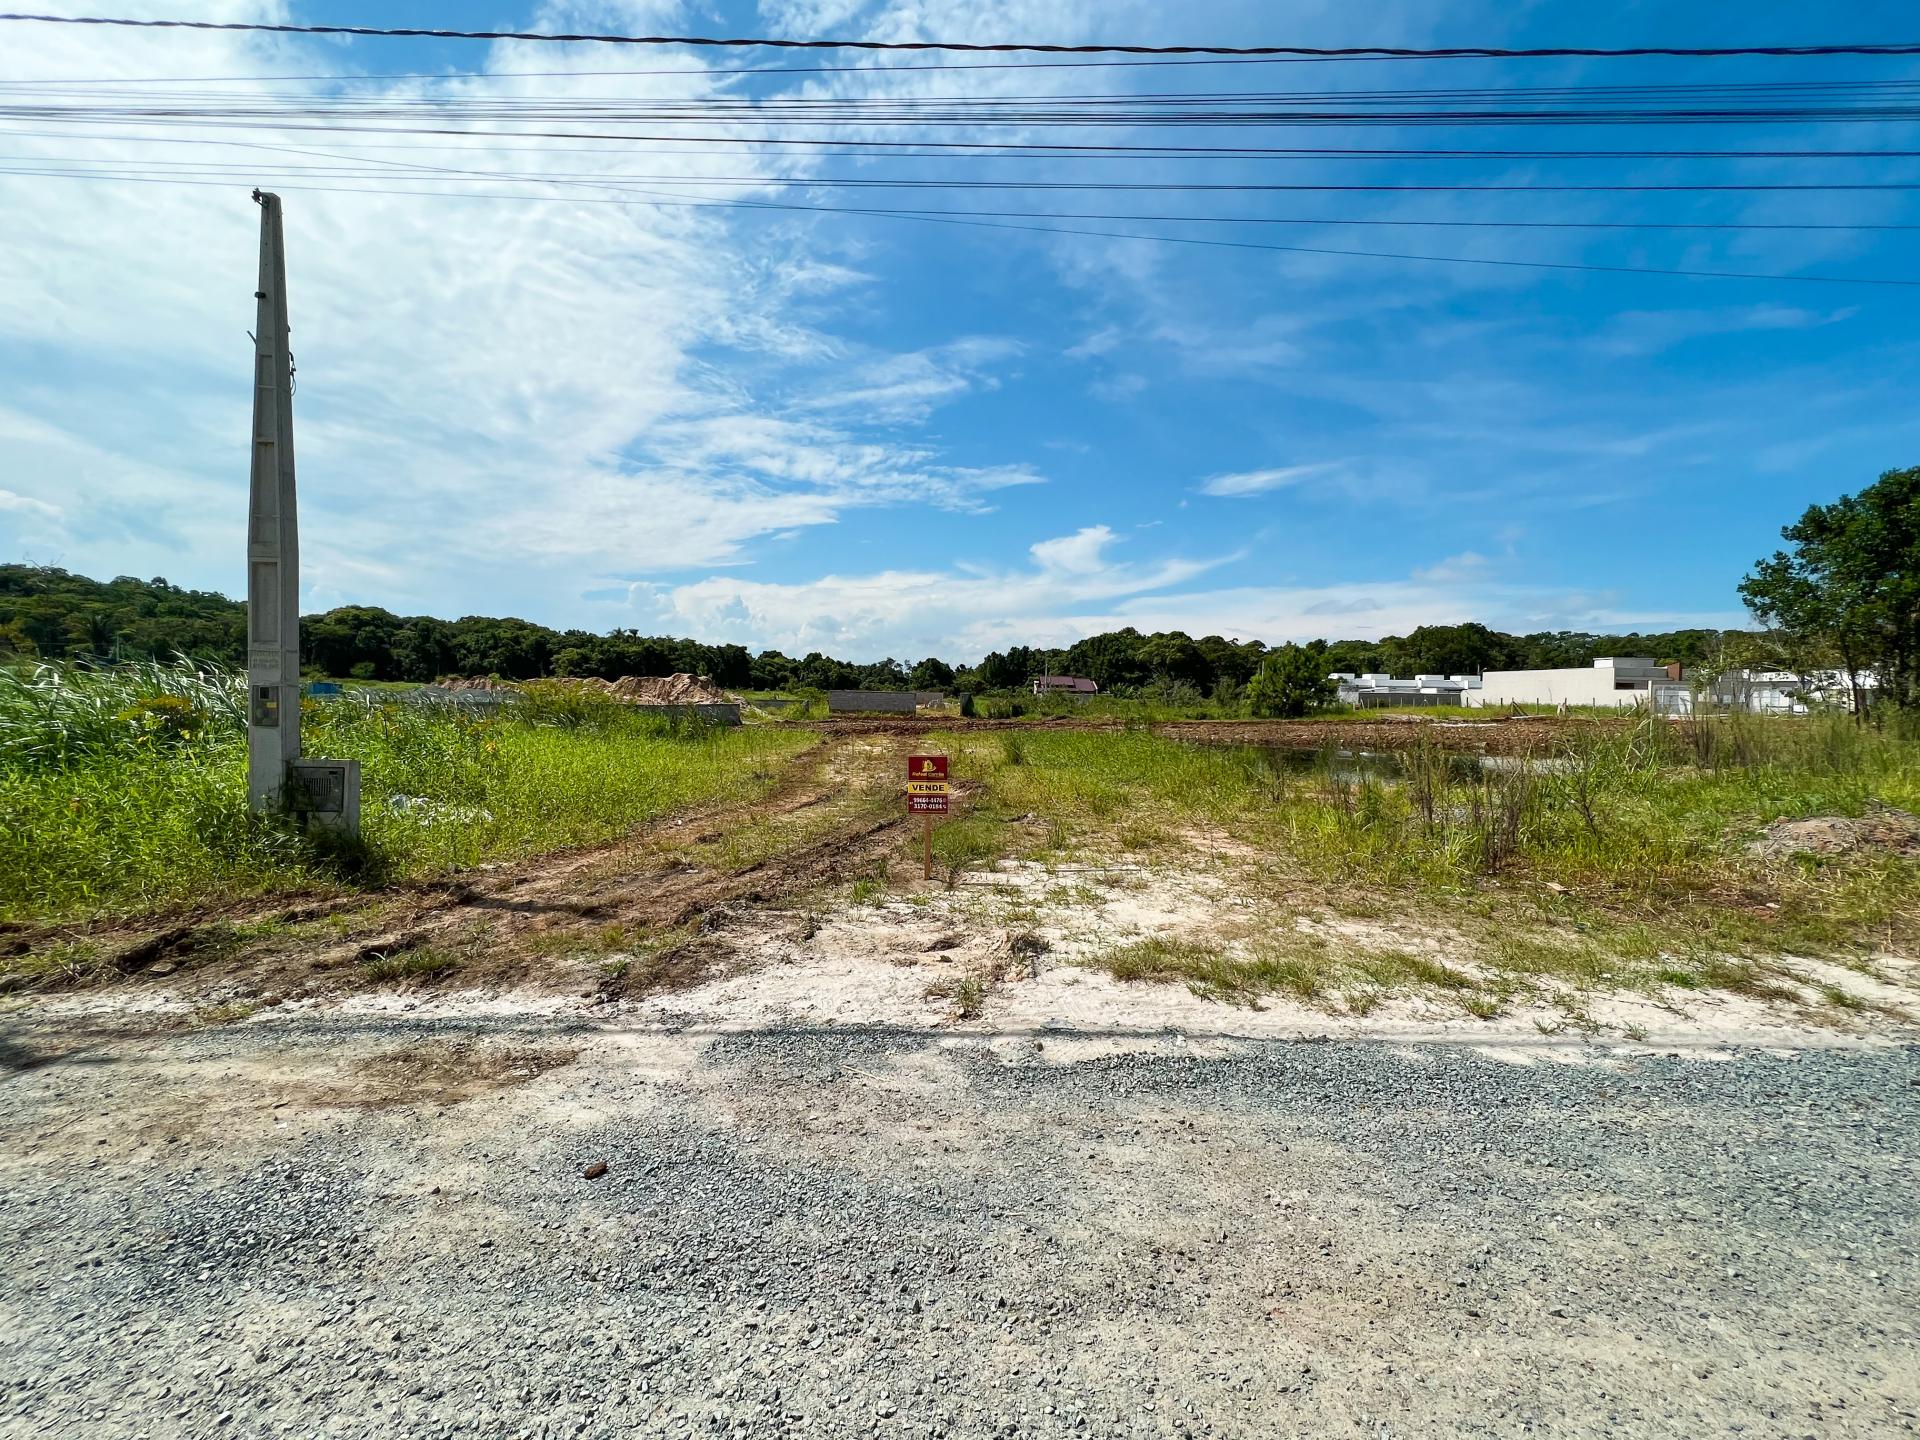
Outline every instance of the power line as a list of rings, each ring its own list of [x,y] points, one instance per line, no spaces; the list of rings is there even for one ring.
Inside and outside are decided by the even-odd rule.
[[[893,103],[905,105],[1047,103],[1264,100],[1274,103],[1302,104],[1329,101],[1399,103],[1414,100],[1455,101],[1495,101],[1507,99],[1631,99],[1748,98],[1787,95],[1829,96],[1850,94],[1911,93],[1920,83],[1910,79],[1854,79],[1528,85],[1433,86],[1350,89],[1208,91],[1190,90],[1079,92],[1049,91],[1029,95],[996,93],[827,95],[789,97],[790,103],[821,106]],[[599,103],[623,101],[760,104],[764,102],[715,88],[681,96],[659,94],[602,96],[550,92],[492,98],[520,103]],[[89,80],[29,77],[0,80],[0,84],[34,89],[96,91],[118,98],[143,86],[170,82],[142,77],[128,76]],[[305,78],[358,82],[395,78],[509,78],[517,72],[476,71],[447,74],[313,76]],[[270,100],[282,92],[232,88],[246,84],[246,76],[208,76],[199,81],[214,88],[208,93]],[[537,72],[553,79],[608,74],[662,74],[701,79],[734,72],[680,69],[658,72]],[[442,103],[437,97],[422,95],[418,103]],[[313,91],[292,92],[307,99]]]
[[[1216,57],[1109,60],[990,61],[924,64],[893,63],[802,66],[707,66],[691,72],[686,66],[642,69],[606,69],[522,70],[456,69],[404,72],[331,72],[258,75],[168,76],[142,77],[142,83],[167,84],[280,81],[365,82],[396,80],[443,80],[509,78],[554,78],[611,77],[805,75],[826,74],[907,74],[937,72],[1083,70],[1152,68],[1174,70],[1198,67],[1336,63],[1340,57],[1226,56]],[[46,83],[118,84],[120,77],[75,77]],[[42,83],[22,80],[0,80],[0,85]]]
[[[427,191],[392,188],[295,185],[281,187],[293,191],[391,196],[500,200],[703,209],[718,208],[833,213],[1002,230],[1320,256],[1660,277],[1920,288],[1920,279],[1707,270],[1435,255],[1121,232],[970,218],[920,211],[819,206],[785,202],[740,200],[689,201],[672,198],[629,200],[576,196],[546,196],[465,191]],[[0,166],[0,174],[30,174],[37,178],[59,178],[141,183],[229,187],[232,182],[143,175],[109,175],[98,172],[10,171]]]
[[[403,72],[343,72],[141,77],[139,83],[171,85],[214,82],[249,83],[277,81],[352,82],[513,78],[572,79],[589,77],[730,76],[747,75],[880,74],[973,71],[1148,68],[1181,68],[1203,66],[1255,65],[1285,62],[1268,57],[1224,57],[1195,59],[971,62],[921,65],[890,63],[865,65],[706,67],[691,72],[688,68],[523,70],[464,69]],[[56,81],[0,80],[0,85],[51,83],[60,84],[121,84],[121,77],[70,77]]]
[[[613,171],[563,171],[516,173],[369,159],[357,162],[429,170],[452,177],[553,184],[631,182],[672,186],[729,186],[763,188],[940,189],[975,190],[1248,193],[1613,193],[1776,192],[1920,191],[1920,182],[1711,184],[1458,184],[1094,182],[1002,180],[955,180],[733,175],[636,175]],[[47,164],[122,164],[112,158],[45,156]],[[354,162],[356,157],[264,145],[249,147]],[[147,160],[146,166],[191,166],[201,163],[189,160]],[[40,155],[12,156],[20,163],[38,163]],[[250,174],[258,168],[234,167]]]
[[[1920,149],[1824,149],[1766,150],[1744,149],[1426,149],[1416,148],[1088,145],[1041,142],[980,142],[837,140],[828,137],[770,138],[717,135],[687,136],[637,134],[602,138],[667,143],[684,148],[664,150],[623,145],[620,153],[664,156],[730,154],[723,146],[799,146],[866,158],[924,159],[1269,160],[1492,160],[1528,162],[1579,160],[1888,160],[1920,158]],[[166,137],[0,128],[0,136],[67,139],[88,143],[123,142],[186,145],[242,145],[247,143],[194,136]],[[357,145],[341,143],[348,149],[469,150],[546,154],[608,154],[606,147],[525,146]],[[385,131],[374,127],[332,127],[342,132],[460,135],[489,140],[497,136],[533,138],[531,132],[420,130]],[[0,125],[11,123],[11,117],[0,116]]]
[[[743,201],[739,205],[850,215],[1190,224],[1493,230],[1651,231],[1722,233],[1757,232],[1920,232],[1920,223],[1878,222],[1626,221],[1481,219],[1442,219],[1329,216],[1239,216],[1152,212],[1087,212],[869,207],[799,204],[783,206]],[[186,160],[145,160],[143,168],[169,167],[166,174],[141,174],[124,161],[51,155],[0,155],[6,173],[26,177],[163,180],[189,176],[263,179],[261,167]],[[503,183],[631,190],[616,176],[516,174],[372,160],[360,168],[292,166],[272,169],[271,174],[339,179],[374,178],[387,173],[364,166],[384,164],[446,176],[447,180],[477,179]],[[247,145],[256,149],[320,158],[347,159],[324,152],[267,145]],[[662,199],[648,202],[676,208],[703,208],[723,202]],[[409,191],[395,193],[471,198],[456,191]],[[563,197],[502,195],[490,198],[558,199]],[[96,167],[87,171],[59,168],[82,165]],[[388,193],[356,190],[338,193]],[[247,142],[211,142],[244,146]]]
[[[1920,181],[1874,182],[1786,182],[1698,184],[1568,183],[1325,183],[1072,181],[822,177],[745,175],[607,175],[598,178],[674,186],[739,186],[763,188],[910,189],[1244,193],[1637,193],[1908,192],[1920,190]]]
[[[1897,56],[1920,55],[1920,43],[1715,47],[1454,47],[1436,48],[1179,45],[1165,46],[1096,44],[991,43],[702,37],[413,28],[61,16],[0,12],[0,21],[122,27],[397,38],[463,39],[721,48],[925,52],[1160,55],[1170,56],[1293,57],[1329,59],[1452,59],[1680,57],[1685,58],[1758,57]]]
[[[1030,219],[1058,219],[1209,224],[1254,224],[1483,229],[1654,230],[1717,232],[1760,231],[1916,231],[1920,225],[1894,222],[1588,221],[1426,219],[1399,217],[1280,217],[1142,213],[958,210],[842,207],[809,205],[800,208],[839,213]],[[137,143],[242,149],[344,162],[342,167],[287,167],[286,173],[356,176],[376,173],[363,167],[376,166],[430,172],[455,179],[474,178],[525,184],[584,185],[610,189],[627,188],[606,183],[623,177],[596,171],[571,174],[482,171],[429,163],[386,159],[250,141],[166,137],[110,137]],[[66,156],[42,153],[0,157],[18,166],[125,165],[112,157]],[[140,162],[149,167],[191,168],[202,174],[235,173],[258,176],[258,166],[214,166],[202,161],[158,159]],[[376,146],[354,147],[434,151],[448,147]],[[507,147],[541,153],[543,147]],[[43,132],[0,131],[4,134],[39,134]],[[15,174],[42,173],[16,168]]]
[[[923,104],[891,97],[828,100],[787,98],[756,100],[716,97],[697,99],[337,95],[303,97],[239,96],[153,100],[117,95],[95,99],[53,93],[11,92],[0,112],[12,118],[94,121],[117,119],[276,122],[291,118],[438,118],[517,124],[557,121],[714,126],[777,125],[795,128],[934,126],[1049,128],[1439,127],[1444,128],[1653,125],[1837,124],[1907,122],[1920,119],[1920,88],[1906,86],[1843,104],[1767,99],[1729,103],[1705,97],[1695,103],[1555,102],[1502,104],[1471,98],[1409,109],[1409,96],[1357,97],[1335,107],[1288,96],[1177,97],[1119,96],[1059,100],[951,99]]]

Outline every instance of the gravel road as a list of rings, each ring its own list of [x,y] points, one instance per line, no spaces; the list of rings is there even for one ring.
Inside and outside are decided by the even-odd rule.
[[[313,1012],[147,1034],[56,1027],[25,1010],[0,1021],[0,1432],[22,1436],[1216,1436],[1335,1435],[1882,1436],[1920,1428],[1920,1270],[1915,1269],[1920,1049],[1886,1048],[1697,1060],[1343,1043],[1219,1042],[940,1030],[696,1032],[518,1015],[457,1019]]]

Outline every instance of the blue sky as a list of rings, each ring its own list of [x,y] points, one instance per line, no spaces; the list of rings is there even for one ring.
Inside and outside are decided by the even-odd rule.
[[[1624,161],[876,159],[766,150],[415,134],[94,126],[29,117],[0,120],[12,169],[84,169],[91,179],[0,173],[0,553],[100,575],[132,573],[237,593],[241,578],[256,182],[282,192],[288,217],[306,601],[664,632],[868,658],[979,652],[1132,624],[1265,639],[1362,637],[1469,618],[1516,630],[1740,623],[1736,582],[1799,510],[1920,459],[1920,289],[1523,269],[1221,248],[785,210],[656,206],[648,198],[1264,218],[1920,224],[1920,193],[1247,193],[837,190],[808,183],[829,177],[1239,183],[1732,183],[1920,181],[1909,160]],[[152,95],[154,77],[205,76],[192,93],[266,105],[351,95],[370,101],[790,98],[1920,80],[1916,61],[1643,60],[927,70],[725,75],[726,67],[823,63],[767,54],[3,27],[0,74],[12,103],[72,103],[47,80],[119,81],[122,99]],[[1858,3],[1839,10],[1711,5],[1148,3],[1138,0],[403,5],[124,0],[117,13],[209,18],[993,41],[1490,45],[1766,44],[1920,39],[1911,5]],[[1038,223],[1341,249],[1698,270],[1920,279],[1915,232],[1517,230],[1043,220]],[[854,138],[1479,148],[1920,149],[1920,123],[1024,132],[957,126],[837,132]],[[567,180],[449,179],[419,164]],[[322,154],[155,142],[156,137],[237,140]],[[405,70],[439,79],[263,80],[257,76],[387,76]]]

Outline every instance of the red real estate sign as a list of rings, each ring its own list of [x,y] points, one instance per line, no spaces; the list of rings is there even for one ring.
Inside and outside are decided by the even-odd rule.
[[[908,813],[939,814],[948,812],[950,792],[948,756],[916,755],[908,759]]]

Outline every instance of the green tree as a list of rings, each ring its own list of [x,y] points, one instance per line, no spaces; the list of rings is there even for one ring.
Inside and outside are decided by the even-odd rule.
[[[1476,622],[1466,624],[1421,626],[1399,643],[1403,656],[1404,671],[1396,670],[1399,674],[1477,674],[1489,669],[1509,668],[1507,662],[1516,651],[1511,638]]]
[[[0,621],[0,656],[14,656],[30,658],[39,654],[35,643],[17,620]]]
[[[1114,691],[1122,687],[1136,685],[1148,678],[1149,670],[1139,659],[1138,649],[1143,639],[1135,629],[1128,627],[1119,631],[1093,636],[1078,642],[1066,651],[1064,668],[1052,667],[1055,673],[1065,673],[1092,679],[1105,691]]]
[[[1304,645],[1289,642],[1269,652],[1246,690],[1251,714],[1263,717],[1297,718],[1333,702],[1337,685],[1329,678],[1326,642],[1317,640]]]
[[[1382,662],[1381,648],[1376,642],[1343,640],[1329,644],[1327,655],[1329,670],[1353,674],[1379,673]]]
[[[750,688],[769,690],[783,690],[793,683],[795,662],[778,650],[768,648],[752,660],[748,684]]]
[[[1134,660],[1152,678],[1183,682],[1193,687],[1209,684],[1214,680],[1213,668],[1205,654],[1192,638],[1181,631],[1153,634],[1137,646]]]
[[[1258,667],[1266,651],[1264,644],[1258,641],[1239,642],[1210,634],[1195,642],[1206,661],[1210,671],[1209,679],[1216,687],[1223,683],[1230,683],[1237,688],[1245,685]]]
[[[1023,688],[1039,670],[1033,651],[1029,647],[1015,646],[1004,652],[989,652],[982,660],[977,668],[977,678],[980,688],[988,690],[1009,690]]]
[[[952,667],[935,657],[928,657],[914,666],[909,677],[909,684],[915,691],[945,691],[954,685],[955,673]]]
[[[1920,706],[1920,466],[1884,472],[1872,486],[1827,505],[1813,505],[1781,533],[1791,546],[1758,563],[1739,588],[1744,601],[1759,619],[1782,630],[1802,645],[1827,644],[1841,659],[1858,712],[1861,708],[1860,671],[1877,670],[1881,696],[1904,710]]]

